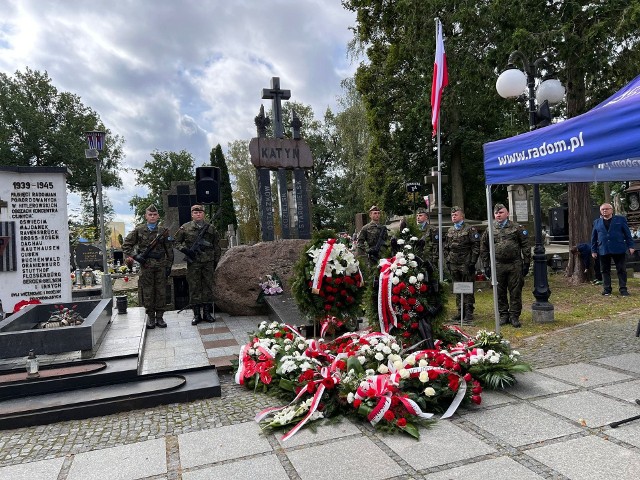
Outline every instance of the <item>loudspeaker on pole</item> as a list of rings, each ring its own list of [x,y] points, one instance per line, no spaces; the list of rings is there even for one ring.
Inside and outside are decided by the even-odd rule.
[[[196,199],[199,204],[220,204],[220,190],[219,186],[220,182],[220,168],[216,167],[196,167]]]

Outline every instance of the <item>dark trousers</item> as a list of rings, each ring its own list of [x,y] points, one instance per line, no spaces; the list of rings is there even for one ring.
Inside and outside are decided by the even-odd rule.
[[[619,287],[619,292],[627,292],[626,253],[617,254],[601,255],[599,257],[601,270],[603,281],[603,291],[606,293],[612,293],[611,276],[611,260],[615,264]]]

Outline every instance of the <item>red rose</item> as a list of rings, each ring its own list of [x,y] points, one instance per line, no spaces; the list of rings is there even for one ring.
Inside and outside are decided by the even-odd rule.
[[[408,313],[404,313],[402,316],[402,318],[405,322],[406,321],[410,320],[410,315]]]
[[[423,283],[420,287],[420,292],[424,293],[425,292],[427,291],[428,287],[424,284]]]
[[[332,307],[330,304],[326,304],[325,303],[324,308],[326,311],[330,311]]]
[[[411,309],[411,305],[410,305],[406,303],[402,304],[402,306],[403,310],[408,311],[412,310]]]
[[[409,305],[413,305],[412,306],[416,304],[417,302],[417,300],[413,297],[409,298],[408,301]]]
[[[479,395],[472,395],[471,400],[474,403],[478,405],[482,404],[481,403],[481,396]]]
[[[391,299],[392,303],[398,303],[400,301],[400,297],[396,295],[392,295]]]
[[[343,370],[345,369],[347,364],[346,363],[344,360],[338,360],[336,363],[336,367],[341,370]]]
[[[355,408],[359,408],[359,407],[361,404],[361,400],[359,399],[355,399],[353,402],[354,409]]]
[[[335,301],[335,297],[332,295],[331,295],[327,297],[327,301],[329,302],[333,302]]]
[[[340,294],[343,296],[347,296],[348,294],[347,290],[343,289],[341,291],[340,289]]]
[[[354,284],[354,280],[350,277],[345,277],[344,280],[345,283],[349,285],[350,285]]]
[[[395,415],[391,410],[387,410],[384,415],[384,419],[388,421],[389,422],[393,421],[395,419]]]
[[[330,284],[333,283],[333,278],[331,277],[325,277],[325,281]]]
[[[418,324],[417,322],[413,322],[412,324],[411,322],[410,328],[414,330],[418,329]]]
[[[397,295],[399,294],[401,290],[398,286],[394,286],[392,289],[392,293],[395,295]]]
[[[333,389],[335,385],[335,382],[333,378],[331,377],[329,377],[322,380],[322,384],[324,385],[326,389]]]
[[[402,333],[402,336],[406,338],[409,338],[411,335],[411,333],[406,331]]]
[[[423,305],[419,304],[418,306],[417,304],[416,311],[419,312],[423,312],[424,310],[424,309]]]
[[[411,295],[414,295],[416,292],[416,288],[414,286],[410,285],[408,288],[409,291]]]
[[[482,391],[482,387],[478,385],[479,386],[474,386],[472,389],[472,393],[475,394],[480,394]]]
[[[428,370],[428,377],[430,381],[432,381],[436,379],[439,375],[435,370]]]
[[[407,422],[405,418],[399,418],[396,423],[398,427],[402,428],[406,426],[407,424]]]
[[[293,334],[290,332],[288,332],[285,336],[286,339],[293,340],[294,338]]]
[[[465,377],[463,377],[466,382],[470,382],[472,379],[472,375],[468,372],[463,376]]]
[[[354,297],[350,296],[347,296],[346,300],[348,304],[349,303],[353,303],[354,301]]]
[[[400,282],[397,286],[402,290],[406,287],[406,284],[404,282]]]
[[[315,392],[316,388],[316,386],[314,382],[313,381],[309,381],[307,384],[307,392],[311,394],[312,394]]]
[[[274,337],[277,338],[281,338],[283,334],[281,334],[283,333],[279,331],[275,333],[274,332]]]
[[[334,282],[336,285],[340,285],[338,284],[342,283],[342,278],[335,278]]]

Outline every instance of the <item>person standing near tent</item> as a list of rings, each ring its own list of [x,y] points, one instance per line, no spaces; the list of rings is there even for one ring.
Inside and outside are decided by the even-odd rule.
[[[620,215],[613,215],[613,208],[611,204],[605,203],[600,206],[601,218],[594,220],[591,239],[591,252],[594,259],[599,260],[603,281],[603,290],[602,295],[608,296],[612,294],[611,275],[611,260],[615,264],[618,280],[619,291],[621,296],[629,296],[627,288],[626,255],[627,250],[633,256],[635,244],[625,217]]]
[[[497,281],[497,289],[499,320],[501,325],[510,324],[516,328],[522,327],[519,319],[522,309],[522,289],[524,285],[524,278],[529,272],[531,256],[528,232],[524,227],[509,220],[509,211],[503,204],[497,203],[494,207],[494,215],[495,221],[491,227],[493,231],[496,268],[496,272],[490,272],[490,257],[489,230],[485,231],[481,239],[480,254],[485,271],[488,277],[494,274]]]
[[[453,224],[443,238],[443,249],[444,259],[454,282],[475,282],[476,264],[480,251],[480,235],[475,227],[465,223],[464,212],[461,207],[455,206],[451,208],[451,217]],[[474,292],[464,295],[464,299],[462,323],[468,325],[473,325],[473,318],[475,299]],[[456,294],[457,315],[452,317],[451,321],[461,321],[461,311],[460,296]]]

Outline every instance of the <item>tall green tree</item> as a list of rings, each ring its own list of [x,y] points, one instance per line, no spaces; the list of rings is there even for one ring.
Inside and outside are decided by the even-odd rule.
[[[210,152],[210,164],[211,166],[220,168],[220,181],[219,185],[220,191],[220,213],[214,222],[216,229],[220,232],[225,232],[230,224],[237,228],[238,224],[233,202],[232,191],[227,164],[220,145],[219,144]]]
[[[146,196],[135,195],[129,202],[138,220],[144,218],[145,209],[151,204],[155,205],[162,218],[164,214],[162,195],[163,190],[169,190],[173,181],[186,181],[193,180],[195,176],[194,160],[192,155],[184,150],[177,152],[156,150],[150,154],[152,160],[147,160],[141,169],[134,169],[136,177],[136,184],[145,187],[149,191]]]
[[[106,132],[105,148],[100,154],[101,164],[101,179],[103,187],[121,188],[122,183],[118,173],[121,168],[123,138],[113,134],[104,126],[97,113],[82,103],[80,97],[68,92],[60,92],[53,84],[48,74],[26,68],[24,72],[18,71],[12,76],[0,72],[0,164],[20,166],[67,166],[71,173],[66,182],[72,192],[89,193],[96,188],[96,163],[86,159],[84,152],[87,147],[84,131],[101,130]]]
[[[241,242],[247,244],[259,241],[260,237],[260,220],[258,202],[258,186],[255,168],[250,160],[248,141],[238,140],[228,143],[227,161],[232,187],[232,193],[238,224]]]

